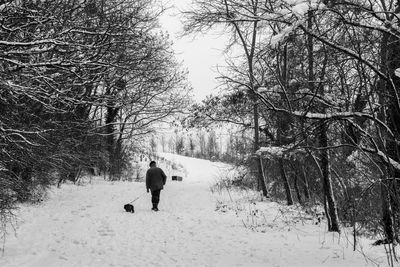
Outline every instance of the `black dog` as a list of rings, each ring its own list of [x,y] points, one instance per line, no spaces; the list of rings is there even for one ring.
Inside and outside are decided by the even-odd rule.
[[[124,207],[125,211],[128,212],[134,213],[134,206],[130,204],[125,204]]]

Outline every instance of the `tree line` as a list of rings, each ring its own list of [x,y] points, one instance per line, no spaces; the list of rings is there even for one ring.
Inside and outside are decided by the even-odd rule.
[[[305,205],[313,198],[325,207],[325,213],[330,231],[340,231],[342,226],[352,225],[356,234],[367,231],[382,235],[382,242],[391,244],[399,241],[400,217],[400,67],[400,5],[398,1],[344,1],[316,0],[304,1],[236,0],[208,1],[196,0],[192,8],[184,12],[187,34],[207,31],[215,27],[230,35],[231,39],[228,49],[234,48],[240,60],[228,60],[228,67],[221,71],[221,86],[226,89],[224,95],[214,96],[193,107],[191,121],[193,125],[208,125],[224,122],[236,125],[248,133],[252,132],[253,147],[247,150],[247,163],[265,196],[282,195],[289,205],[298,202]]]
[[[186,74],[175,60],[168,36],[160,30],[157,20],[165,9],[155,1],[141,0],[1,0],[0,5],[0,205],[1,222],[7,221],[17,201],[32,200],[48,186],[70,180],[75,181],[83,170],[97,169],[106,174],[107,179],[118,180],[129,166],[129,158],[148,134],[154,131],[153,124],[178,112],[187,104],[189,88],[186,82]]]

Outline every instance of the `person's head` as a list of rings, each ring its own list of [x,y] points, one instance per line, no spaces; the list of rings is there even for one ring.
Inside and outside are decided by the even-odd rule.
[[[149,165],[151,167],[156,167],[156,162],[155,161],[151,161]]]

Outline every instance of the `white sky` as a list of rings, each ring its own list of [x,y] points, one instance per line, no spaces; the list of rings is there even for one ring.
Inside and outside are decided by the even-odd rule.
[[[179,33],[181,33],[183,27],[181,21],[179,10],[187,9],[187,7],[191,2],[191,0],[162,0],[168,6],[174,6],[161,17],[160,21],[161,27],[170,34],[170,38],[174,43],[173,47],[176,53],[176,57],[178,61],[182,61],[184,66],[189,72],[188,77],[193,89],[194,99],[199,102],[208,95],[216,91],[217,82],[216,78],[218,74],[216,71],[216,66],[225,65],[223,50],[225,48],[228,38],[220,35],[217,31],[209,33],[205,35],[200,34],[193,36],[187,36],[182,38],[178,38]]]

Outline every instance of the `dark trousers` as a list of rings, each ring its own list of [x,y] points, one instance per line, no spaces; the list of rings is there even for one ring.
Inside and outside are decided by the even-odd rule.
[[[159,189],[157,190],[152,190],[151,193],[152,197],[152,201],[153,205],[157,205],[159,203],[160,197],[160,192],[161,190]]]

